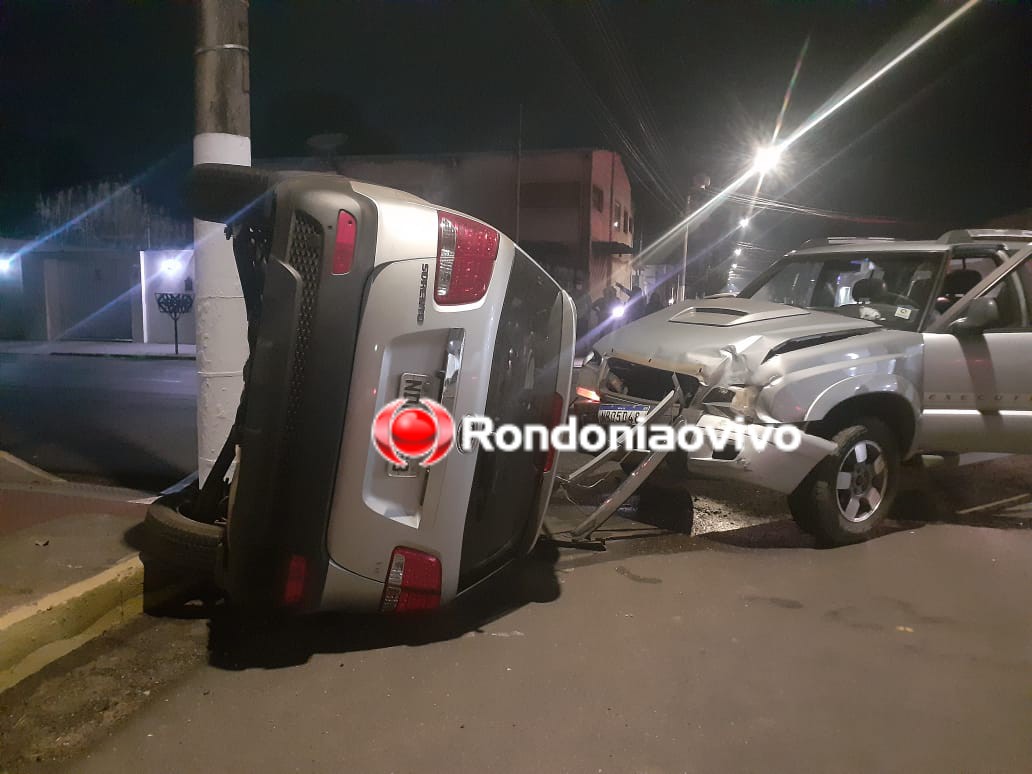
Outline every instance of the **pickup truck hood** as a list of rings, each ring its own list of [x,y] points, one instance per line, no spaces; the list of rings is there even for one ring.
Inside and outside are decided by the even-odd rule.
[[[602,338],[595,347],[602,354],[694,376],[705,384],[746,383],[748,375],[767,359],[785,351],[790,351],[880,330],[881,326],[874,322],[774,303],[732,297],[694,300],[683,302],[629,324]]]

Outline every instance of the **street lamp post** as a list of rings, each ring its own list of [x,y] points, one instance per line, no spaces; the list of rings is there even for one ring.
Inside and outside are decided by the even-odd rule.
[[[687,297],[687,275],[688,269],[689,235],[692,228],[688,221],[691,215],[698,207],[702,192],[707,190],[712,181],[707,174],[698,174],[693,178],[691,192],[688,196],[686,202],[684,235],[682,248],[681,265],[677,294],[677,301],[684,301]]]
[[[682,255],[682,264],[677,295],[679,301],[685,301],[687,294],[687,273],[688,265],[689,233],[690,227],[687,222],[692,212],[692,196],[690,193],[686,201],[685,215],[686,221],[684,232]]]
[[[193,307],[194,295],[187,293],[166,293],[160,292],[155,294],[158,307],[160,312],[167,315],[172,319],[174,327],[174,353],[179,356],[178,322],[181,316],[190,312]]]

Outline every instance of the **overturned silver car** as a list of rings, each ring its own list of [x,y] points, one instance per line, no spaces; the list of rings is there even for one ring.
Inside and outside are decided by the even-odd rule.
[[[1032,232],[953,231],[936,241],[830,239],[808,244],[780,260],[738,295],[687,301],[641,319],[601,339],[581,370],[579,394],[597,393],[600,421],[628,421],[655,408],[674,387],[680,403],[671,410],[681,420],[737,437],[756,425],[793,425],[802,431],[802,443],[795,452],[737,444],[679,453],[679,468],[687,473],[745,481],[785,493],[797,525],[828,545],[866,540],[892,507],[902,462],[921,453],[956,455],[972,452],[1031,453],[1032,444]]]

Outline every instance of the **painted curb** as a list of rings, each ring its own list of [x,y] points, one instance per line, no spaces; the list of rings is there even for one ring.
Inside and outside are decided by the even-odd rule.
[[[144,596],[144,567],[138,555],[133,554],[98,574],[45,596],[35,602],[15,608],[0,617],[0,693],[99,635],[142,613]]]
[[[0,483],[30,484],[45,483],[61,483],[65,480],[26,462],[8,452],[0,451]]]

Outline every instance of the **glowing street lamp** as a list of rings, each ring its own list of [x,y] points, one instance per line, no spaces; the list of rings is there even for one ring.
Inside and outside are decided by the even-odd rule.
[[[734,249],[733,253],[736,257],[742,255],[742,248],[739,247]]]
[[[784,145],[772,145],[758,150],[755,156],[752,169],[756,174],[765,175],[775,171],[781,160],[784,148]]]
[[[750,218],[746,217],[742,217],[738,224],[740,228],[744,229],[748,227],[750,222]]]
[[[179,273],[182,268],[182,262],[176,258],[170,258],[162,261],[161,266],[163,272],[169,275],[175,275]]]

